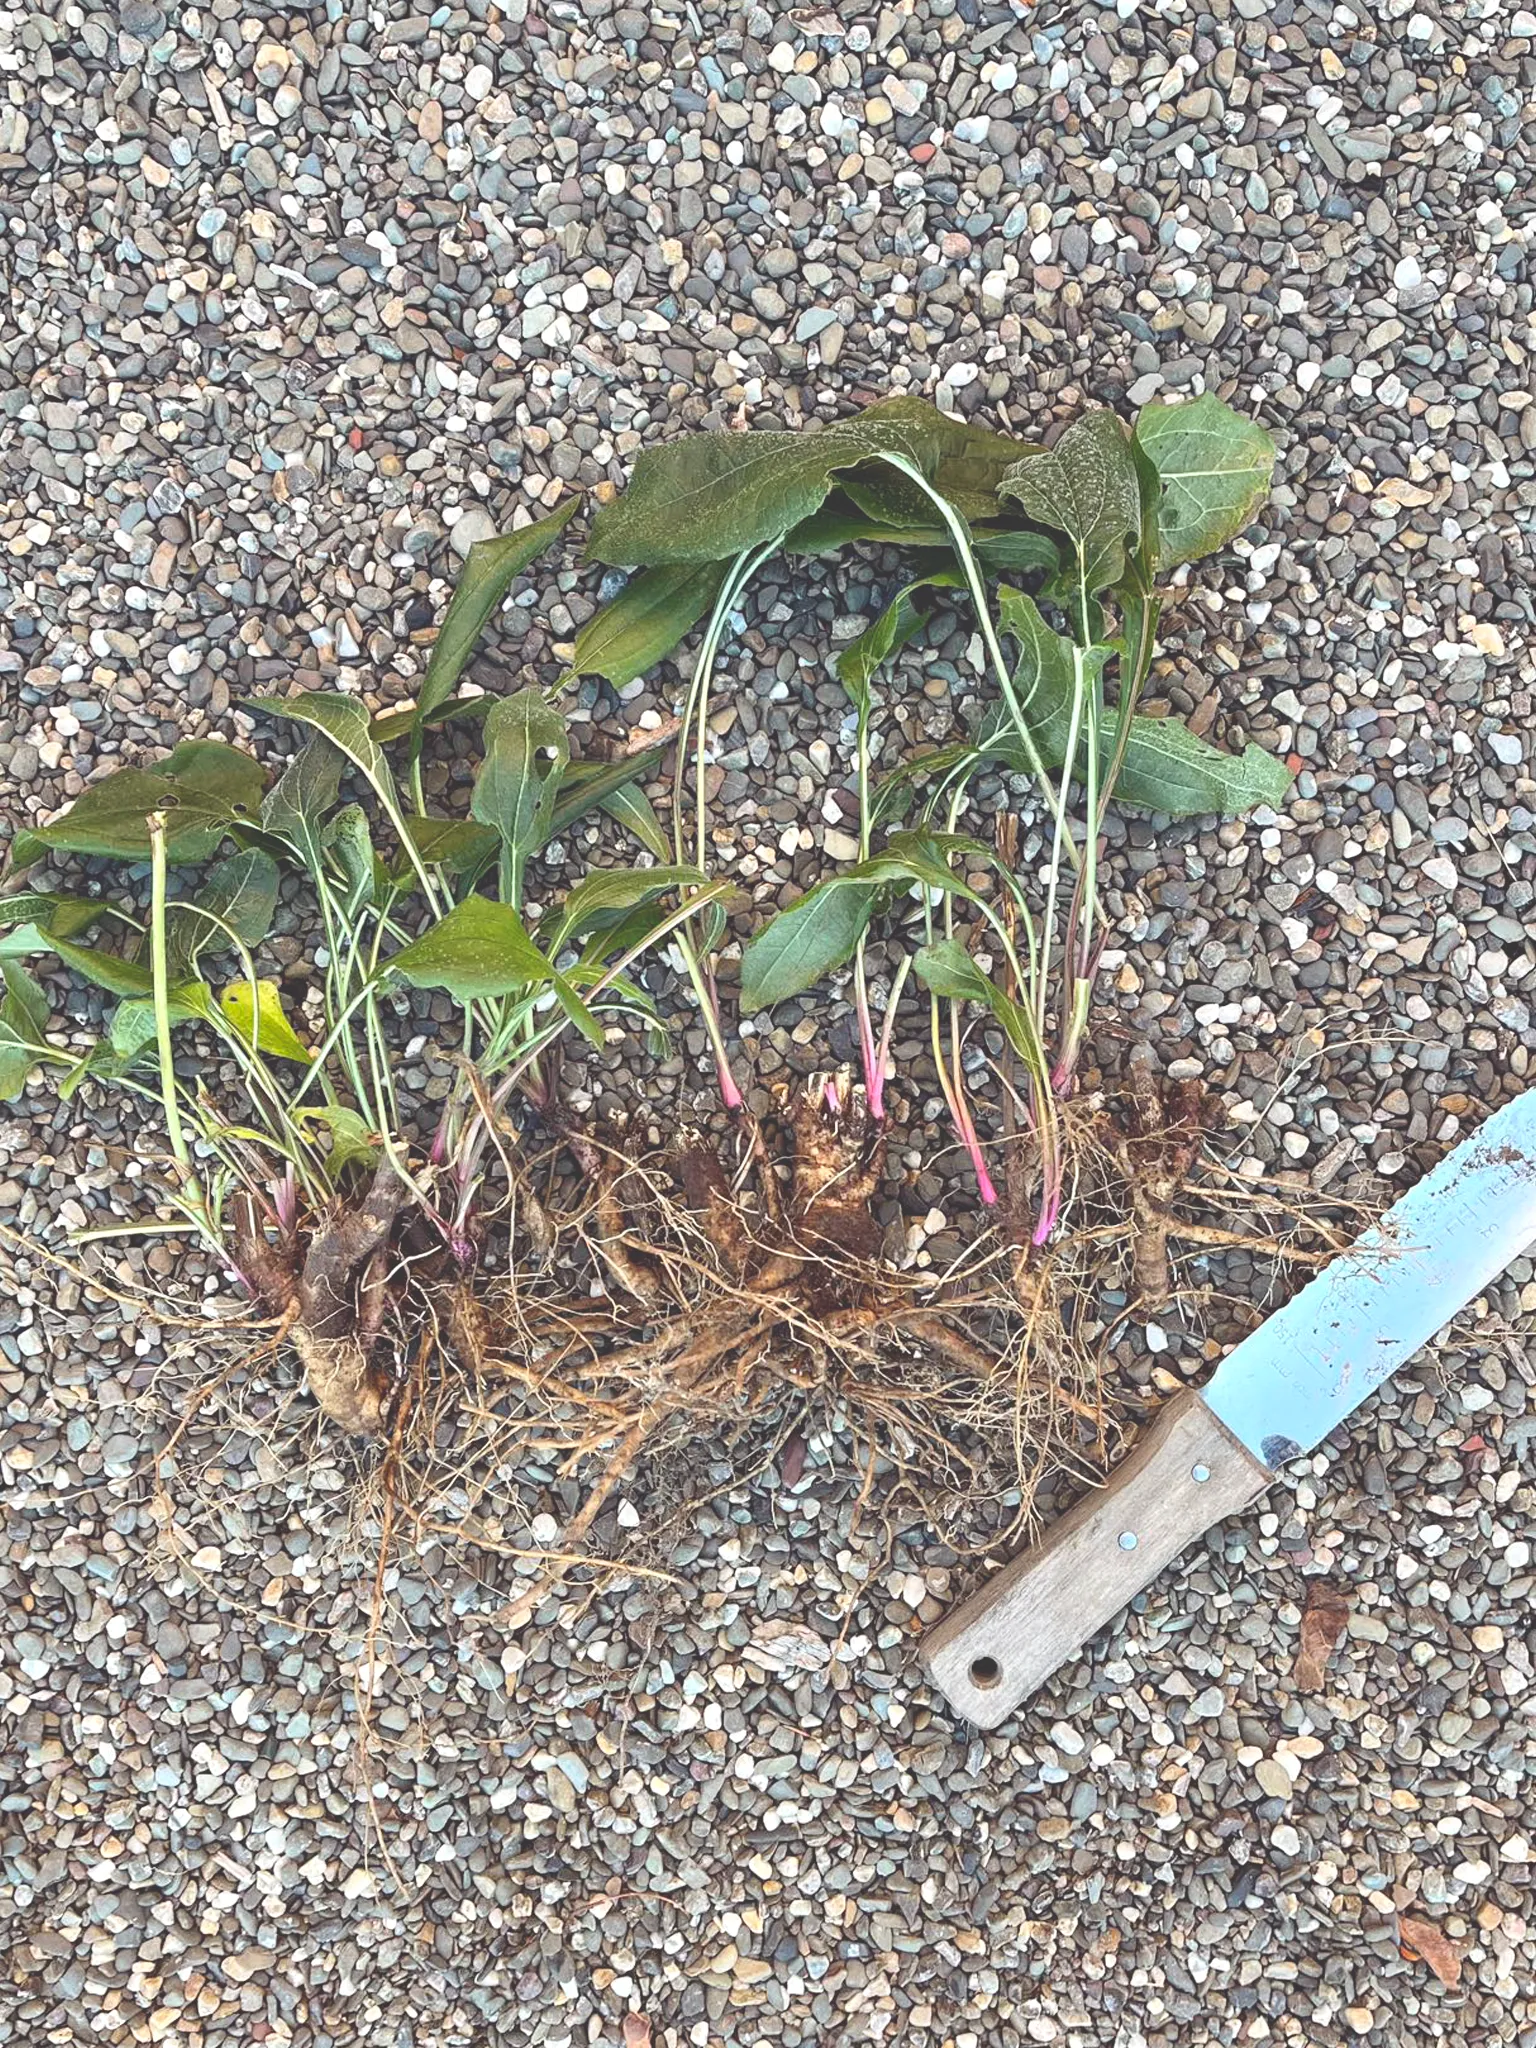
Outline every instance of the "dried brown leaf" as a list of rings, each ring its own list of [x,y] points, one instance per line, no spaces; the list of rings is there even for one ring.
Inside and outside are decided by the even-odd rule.
[[[1446,1989],[1454,1989],[1458,1986],[1461,1972],[1460,1950],[1436,1924],[1419,1915],[1401,1914],[1398,1921],[1399,1937],[1405,1954],[1423,1961]]]
[[[1309,1585],[1300,1628],[1300,1645],[1293,1671],[1294,1682],[1300,1692],[1314,1692],[1321,1689],[1327,1664],[1334,1648],[1346,1628],[1351,1604],[1349,1598],[1334,1585],[1324,1580],[1315,1580]]]

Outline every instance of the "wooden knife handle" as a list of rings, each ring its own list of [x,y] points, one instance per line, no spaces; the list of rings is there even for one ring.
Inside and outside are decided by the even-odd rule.
[[[920,1652],[929,1674],[957,1712],[983,1728],[995,1727],[1207,1528],[1252,1503],[1274,1478],[1219,1422],[1197,1393],[1179,1395],[1165,1406],[1106,1483],[1051,1526],[1041,1542],[1009,1563],[931,1633]]]

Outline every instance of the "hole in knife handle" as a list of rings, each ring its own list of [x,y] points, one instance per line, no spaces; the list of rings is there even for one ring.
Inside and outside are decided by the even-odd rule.
[[[973,1659],[969,1668],[969,1676],[972,1684],[979,1690],[994,1690],[1001,1682],[1002,1674],[1001,1667],[996,1659],[986,1654]]]

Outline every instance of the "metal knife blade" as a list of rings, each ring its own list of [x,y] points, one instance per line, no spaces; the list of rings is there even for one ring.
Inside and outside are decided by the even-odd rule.
[[[1184,1392],[1166,1403],[1107,1481],[1052,1524],[1041,1541],[998,1571],[930,1633],[922,1653],[930,1675],[958,1712],[982,1727],[995,1727],[1202,1533],[1262,1495],[1276,1466],[1319,1442],[1526,1248],[1536,1242],[1536,1089],[1494,1114],[1320,1276],[1233,1351],[1204,1390]]]
[[[1536,1240],[1536,1092],[1533,1088],[1500,1109],[1450,1154],[1323,1272],[1230,1352],[1202,1393],[1208,1408],[1271,1471],[1316,1445]]]

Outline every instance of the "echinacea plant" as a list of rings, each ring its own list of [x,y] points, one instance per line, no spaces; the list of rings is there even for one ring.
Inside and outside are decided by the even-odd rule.
[[[1274,452],[1265,432],[1210,396],[1144,409],[1132,433],[1109,411],[1089,412],[1047,451],[899,397],[818,431],[699,434],[643,453],[628,489],[595,514],[588,556],[638,573],[580,628],[563,672],[495,698],[462,687],[465,664],[514,581],[563,533],[578,503],[471,550],[414,705],[381,713],[340,692],[271,697],[252,707],[302,731],[302,744],[273,784],[252,754],[214,739],[187,740],[156,766],[122,768],[91,785],[62,818],[14,837],[9,871],[22,876],[46,855],[112,862],[132,886],[113,895],[25,887],[0,900],[0,1093],[13,1098],[45,1067],[62,1093],[113,1084],[158,1104],[170,1153],[173,1215],[168,1227],[197,1233],[288,1323],[320,1405],[348,1430],[377,1430],[391,1383],[376,1359],[390,1257],[411,1224],[459,1279],[474,1270],[487,1178],[504,1162],[510,1097],[564,1130],[549,1054],[569,1029],[597,1046],[624,1024],[662,1025],[635,966],[669,947],[698,1001],[726,1109],[745,1116],[715,976],[731,883],[710,873],[709,765],[720,656],[745,593],[768,560],[870,542],[916,558],[884,612],[835,664],[851,703],[858,855],[757,931],[742,958],[742,1004],[763,1011],[849,964],[864,1088],[859,1129],[884,1122],[894,1020],[910,975],[925,989],[938,1082],[986,1203],[996,1196],[965,1082],[966,1017],[989,1017],[1013,1052],[1039,1154],[1034,1241],[1058,1229],[1067,1178],[1060,1110],[1083,1053],[1104,933],[1100,842],[1111,801],[1173,816],[1234,813],[1282,798],[1289,773],[1259,748],[1223,754],[1173,719],[1142,714],[1167,575],[1238,534],[1264,496]],[[942,598],[971,610],[982,650],[983,711],[969,736],[876,774],[893,662]],[[642,790],[663,751],[575,761],[559,699],[582,676],[628,685],[704,622],[680,700],[670,818],[664,825]],[[460,1013],[447,1038],[457,1075],[426,1145],[408,1135],[396,1091],[391,1022],[409,990],[446,993]],[[864,1292],[808,1263],[803,1243],[744,1246],[727,1194],[705,1173],[704,1202],[781,1321],[820,1301],[854,1317],[873,1313]],[[594,865],[532,916],[528,870],[575,820],[599,806],[641,846],[642,865]],[[1043,821],[1043,859],[1021,868],[1009,830],[990,843],[961,830],[972,783],[987,769],[1027,778]],[[29,959],[48,955],[116,999],[100,1039],[85,1051],[59,1044]],[[481,759],[465,817],[430,813],[421,763],[430,732],[448,720],[481,722]],[[264,953],[285,882],[317,972],[308,1006],[294,1013]],[[822,1193],[785,1207],[771,1166],[759,1174],[764,1219],[855,1254],[848,1217]],[[899,954],[877,1022],[865,947],[876,918],[916,903],[922,944]],[[808,1189],[848,1104],[831,1080],[814,1119],[799,1118],[796,1154]],[[638,1301],[647,1289],[614,1215],[603,1259]],[[189,1036],[239,1073],[239,1101],[222,1099],[217,1064],[177,1056]],[[877,1148],[867,1147],[847,1187],[873,1189]],[[754,1306],[742,1330],[750,1350],[770,1310]]]
[[[857,539],[918,552],[924,565],[836,665],[853,705],[859,859],[822,880],[754,936],[743,957],[742,1002],[750,1010],[772,1007],[851,961],[858,1036],[870,1114],[883,1117],[892,1019],[910,968],[929,993],[939,1083],[985,1201],[996,1198],[964,1086],[961,1009],[989,1011],[1020,1063],[1042,1163],[1035,1240],[1044,1242],[1058,1220],[1064,1179],[1057,1100],[1071,1090],[1084,1043],[1104,928],[1099,882],[1102,830],[1111,800],[1171,816],[1230,815],[1283,798],[1290,772],[1256,746],[1225,755],[1172,717],[1147,718],[1137,710],[1155,657],[1164,578],[1224,545],[1248,523],[1267,489],[1275,451],[1267,433],[1212,396],[1145,408],[1131,432],[1107,409],[1086,413],[1048,451],[946,418],[917,400],[891,400],[816,434],[758,433],[690,438],[641,455],[629,491],[597,517],[590,549],[600,560],[645,568],[621,599],[637,605],[653,579],[675,579],[705,563],[724,568],[687,704],[684,737],[696,748],[694,862],[704,871],[704,720],[721,616],[774,552],[821,552]],[[935,593],[962,592],[974,614],[991,701],[969,739],[907,763],[874,790],[872,734],[877,674],[920,631]],[[1021,875],[992,848],[956,830],[971,780],[989,766],[1029,777],[1048,825],[1048,854],[1039,876]],[[925,944],[896,969],[879,1031],[871,1013],[865,946],[876,912],[915,889],[924,900]],[[959,911],[971,913],[1004,967],[1001,980],[984,970],[956,932]],[[712,985],[694,976],[723,1070],[727,1071]],[[1003,909],[965,881],[966,864],[992,870]],[[916,825],[889,830],[923,781],[931,785]]]

